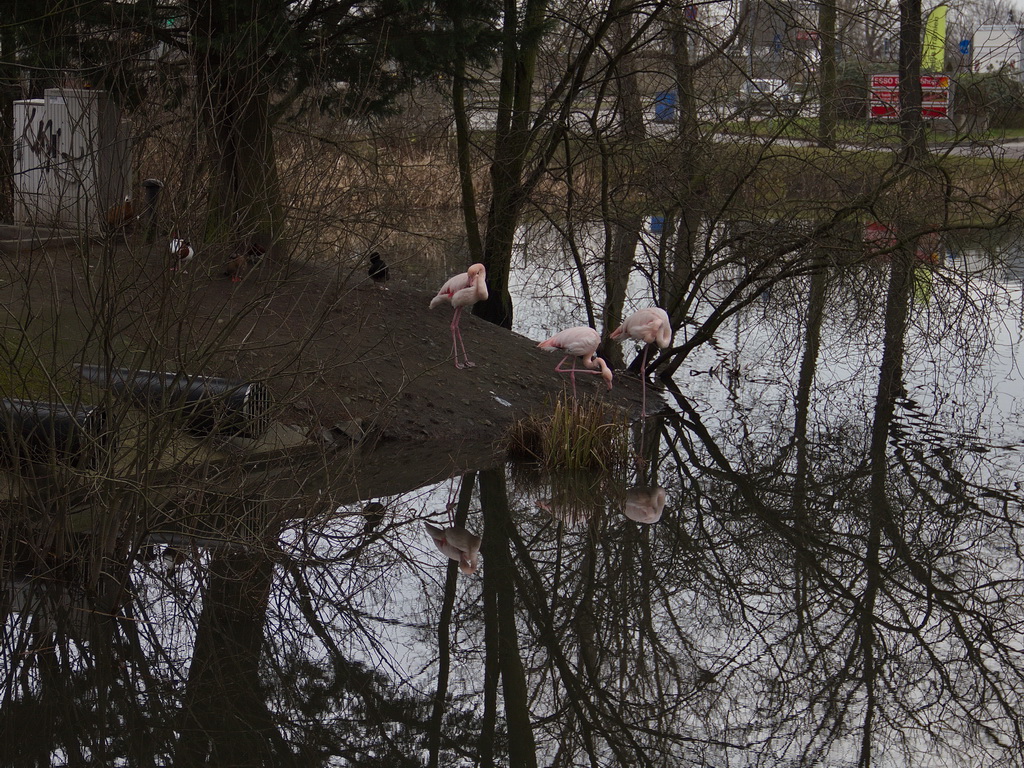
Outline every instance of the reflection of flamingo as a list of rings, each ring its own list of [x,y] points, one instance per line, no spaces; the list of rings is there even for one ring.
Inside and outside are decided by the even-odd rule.
[[[566,353],[560,362],[556,365],[555,370],[559,372],[569,372],[574,396],[576,397],[575,372],[601,375],[605,381],[609,390],[612,388],[613,374],[603,359],[595,355],[600,342],[600,334],[594,329],[584,326],[578,326],[561,331],[548,339],[538,344],[539,348],[556,350]],[[574,358],[572,369],[564,369],[563,364],[570,357]],[[577,358],[585,368],[579,370],[576,366]]]
[[[660,487],[642,488],[627,489],[623,510],[626,517],[639,523],[652,524],[658,521],[661,517],[667,498],[666,490]]]
[[[649,345],[655,341],[662,350],[670,345],[672,337],[671,323],[668,315],[663,309],[655,308],[642,309],[629,316],[609,337],[613,340],[621,340],[628,337],[645,344],[642,357],[640,374],[642,383],[642,416],[646,417],[646,363]]]
[[[476,366],[468,358],[462,338],[459,323],[463,307],[470,306],[488,297],[485,266],[478,263],[470,266],[466,272],[452,277],[440,289],[429,305],[431,309],[448,302],[455,308],[450,327],[452,336],[454,361],[457,369]],[[464,363],[460,363],[458,351],[461,345]]]
[[[478,555],[481,544],[481,538],[460,526],[453,526],[443,529],[429,523],[425,523],[425,528],[439,550],[449,558],[458,561],[460,571],[468,575],[474,573],[478,567]]]

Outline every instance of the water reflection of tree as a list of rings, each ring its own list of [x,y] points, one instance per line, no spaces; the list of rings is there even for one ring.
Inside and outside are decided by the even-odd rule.
[[[749,721],[760,725],[746,734],[771,750],[787,742],[809,760],[839,749],[857,755],[864,766],[900,753],[913,763],[919,750],[942,751],[943,759],[972,761],[991,750],[1015,749],[1020,735],[1012,713],[1022,680],[1016,635],[1020,625],[1020,573],[1015,551],[1020,499],[1008,495],[994,505],[980,483],[971,483],[956,468],[966,465],[954,450],[891,449],[892,407],[901,384],[902,330],[890,328],[873,428],[865,434],[847,431],[843,443],[807,442],[799,478],[781,470],[789,436],[780,428],[778,450],[738,453],[720,443],[686,399],[678,397],[685,416],[675,433],[672,450],[697,475],[717,480],[696,484],[698,510],[689,525],[698,558],[698,600],[705,615],[729,621],[729,635],[705,638],[704,650],[721,647],[724,637],[736,637],[736,653],[715,680],[748,686]],[[892,296],[889,301],[906,301],[906,284]]]
[[[10,736],[0,746],[5,764],[48,765],[56,754],[70,764],[127,759],[139,764],[323,765],[340,758],[354,765],[450,765],[462,760],[481,765],[659,765],[839,761],[858,754],[863,765],[934,753],[947,764],[985,764],[1009,759],[1021,741],[1015,711],[1022,684],[1019,494],[988,488],[983,458],[970,463],[951,445],[937,451],[894,438],[892,409],[882,403],[872,425],[806,428],[798,459],[787,422],[758,433],[756,449],[708,424],[716,416],[678,395],[679,416],[666,423],[650,418],[637,437],[646,461],[628,477],[592,486],[587,514],[565,519],[534,507],[535,492],[495,469],[463,478],[457,503],[449,510],[433,496],[300,517],[266,514],[262,531],[232,536],[232,548],[196,548],[175,575],[161,574],[154,559],[129,570],[129,599],[116,617],[71,612],[74,596],[58,588],[49,602],[65,609],[9,613],[3,712]],[[467,577],[423,536],[422,521],[446,517],[483,533],[482,571]],[[621,489],[656,479],[670,489],[670,502],[657,525],[639,525],[621,514]]]
[[[680,756],[693,737],[678,730],[697,679],[703,679],[673,641],[663,636],[658,611],[652,611],[667,592],[658,557],[661,543],[675,539],[671,530],[639,525],[599,507],[582,528],[566,528],[558,518],[533,514],[520,515],[509,538],[515,557],[517,591],[523,607],[521,648],[532,676],[534,714],[541,750],[557,748],[555,765],[602,763],[610,754],[616,764],[652,765],[665,756]],[[676,571],[685,577],[685,572],[677,560]]]
[[[263,644],[272,571],[271,563],[259,554],[229,552],[212,556],[207,567],[202,613],[199,618],[188,676],[183,695],[174,760],[175,765],[204,765],[211,761],[222,765],[289,764],[290,752],[277,730],[259,679],[260,655]]]
[[[405,566],[405,554],[392,548],[397,526],[385,519],[379,530],[365,524],[339,525],[333,514],[301,523],[304,534],[289,550],[274,617],[276,632],[268,632],[268,657],[274,672],[272,689],[283,732],[290,734],[292,750],[302,756],[301,765],[326,763],[330,756],[343,756],[357,765],[421,765],[417,756],[430,740],[452,727],[452,720],[467,716],[459,707],[453,707],[431,728],[433,697],[416,687],[407,687],[397,665],[388,628],[388,616],[401,589],[397,576]]]

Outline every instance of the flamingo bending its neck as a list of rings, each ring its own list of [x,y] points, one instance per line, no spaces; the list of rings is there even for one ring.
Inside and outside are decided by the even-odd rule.
[[[481,543],[481,537],[471,533],[461,526],[452,526],[443,529],[429,523],[424,523],[426,531],[440,551],[452,560],[458,561],[460,571],[468,575],[474,573],[478,567],[478,556]]]
[[[469,359],[466,352],[459,325],[463,308],[474,304],[487,298],[486,273],[484,265],[478,263],[470,266],[466,272],[452,277],[444,284],[429,304],[431,309],[445,303],[451,304],[454,308],[453,318],[450,325],[455,365],[457,369],[476,366]],[[459,346],[462,350],[463,363],[459,359]]]
[[[578,326],[561,331],[538,345],[540,349],[558,350],[566,354],[554,369],[559,372],[569,372],[574,400],[576,396],[575,377],[576,372],[601,375],[605,381],[608,389],[612,389],[613,373],[602,358],[596,356],[596,351],[601,341],[600,334],[594,329],[584,326]],[[567,369],[562,366],[569,357],[573,358],[572,368]],[[582,369],[576,367],[577,359],[583,365]]]
[[[646,365],[649,347],[651,343],[657,343],[659,348],[664,349],[671,345],[672,331],[670,319],[665,310],[655,307],[639,310],[631,315],[616,329],[610,335],[611,340],[620,340],[628,338],[644,343],[644,349],[642,355],[640,375],[642,383],[642,417],[646,417]]]

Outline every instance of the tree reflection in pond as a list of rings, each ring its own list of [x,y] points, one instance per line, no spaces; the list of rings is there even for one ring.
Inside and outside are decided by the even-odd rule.
[[[963,441],[925,441],[934,427],[927,413],[883,390],[883,402],[862,426],[794,430],[750,412],[726,413],[675,390],[673,415],[648,419],[635,433],[641,460],[624,478],[541,477],[490,469],[407,494],[281,521],[271,515],[230,549],[199,542],[171,575],[161,563],[162,540],[129,571],[129,600],[106,615],[91,611],[71,576],[12,587],[5,622],[2,762],[6,765],[456,765],[571,766],[1016,765],[1023,745],[1017,715],[1023,681],[1020,492],[1002,466],[1012,454]],[[424,534],[424,522],[482,533],[479,569],[467,575]],[[664,488],[666,502],[654,524],[638,523],[622,513],[632,489]],[[761,419],[759,431],[732,428]]]

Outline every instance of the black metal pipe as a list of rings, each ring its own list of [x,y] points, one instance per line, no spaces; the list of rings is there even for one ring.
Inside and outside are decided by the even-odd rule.
[[[180,417],[185,429],[197,435],[219,434],[255,438],[261,436],[269,426],[270,395],[265,386],[257,382],[243,382],[222,378],[175,373],[125,369],[109,369],[101,366],[83,365],[80,373],[87,379],[110,389],[116,394],[129,396],[139,403],[153,407],[173,417]]]
[[[6,465],[23,461],[34,463],[48,463],[52,460],[85,468],[94,468],[102,454],[113,446],[113,436],[108,428],[106,411],[96,406],[79,406],[72,408],[64,404],[18,399],[2,399],[0,403],[0,457]]]

